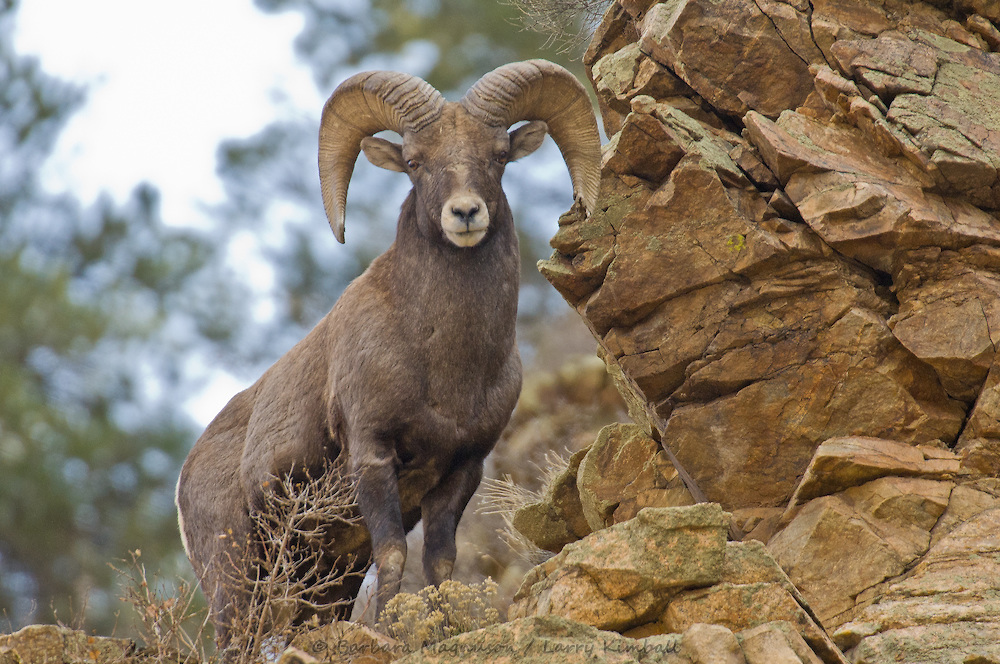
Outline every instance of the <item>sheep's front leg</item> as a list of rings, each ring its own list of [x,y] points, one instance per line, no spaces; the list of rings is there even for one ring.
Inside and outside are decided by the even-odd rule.
[[[406,556],[405,530],[402,518],[395,465],[392,457],[360,464],[355,470],[357,478],[357,499],[358,507],[371,536],[373,556],[377,574],[377,614],[381,615],[388,601],[399,592]]]
[[[424,543],[423,564],[426,581],[429,585],[439,585],[442,581],[450,579],[457,553],[455,539],[458,523],[467,505],[480,483],[483,472],[483,459],[468,459],[444,477],[434,489],[426,495],[421,503],[421,513],[424,530]]]

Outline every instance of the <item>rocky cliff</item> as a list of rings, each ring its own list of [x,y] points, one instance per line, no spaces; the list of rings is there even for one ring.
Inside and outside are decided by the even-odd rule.
[[[586,55],[608,135],[600,210],[587,220],[568,212],[552,242],[555,252],[539,268],[587,322],[639,428],[602,437],[585,456],[574,479],[588,525],[607,525],[635,515],[635,495],[651,507],[683,504],[693,498],[719,503],[731,515],[730,536],[764,543],[824,628],[855,662],[1000,661],[1000,582],[995,572],[1000,552],[994,521],[1000,518],[1000,440],[996,344],[1000,337],[1000,4],[967,0],[923,2],[896,0],[673,0],[658,3],[620,0],[611,6]],[[603,479],[585,471],[589,459],[618,459]],[[637,482],[657,462],[657,479]],[[677,471],[690,495],[678,495]]]

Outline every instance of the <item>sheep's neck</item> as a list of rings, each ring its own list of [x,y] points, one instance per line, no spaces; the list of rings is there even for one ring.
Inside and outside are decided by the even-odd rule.
[[[485,369],[499,371],[514,343],[519,277],[519,252],[509,208],[505,200],[500,200],[492,234],[481,245],[467,249],[455,247],[442,238],[429,237],[420,230],[432,226],[419,223],[412,194],[404,204],[394,245],[389,251],[394,254],[391,290],[399,305],[416,313],[409,321],[416,328],[408,331],[417,338],[427,338],[430,351],[440,350],[443,356],[435,359],[450,362],[473,362]]]

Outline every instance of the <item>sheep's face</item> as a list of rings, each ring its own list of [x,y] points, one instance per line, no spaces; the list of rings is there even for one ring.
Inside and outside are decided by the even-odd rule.
[[[488,126],[474,119],[459,104],[448,104],[439,119],[418,132],[409,132],[404,135],[402,146],[373,136],[362,140],[362,147],[367,158],[377,166],[408,174],[413,184],[417,205],[422,209],[421,220],[436,227],[432,232],[439,233],[457,247],[472,247],[480,243],[487,235],[502,198],[501,178],[507,163],[529,154],[538,148],[544,138],[547,126],[542,122],[531,122],[508,133],[504,128]]]

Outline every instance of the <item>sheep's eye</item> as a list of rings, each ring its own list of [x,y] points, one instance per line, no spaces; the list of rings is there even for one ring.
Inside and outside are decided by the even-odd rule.
[[[420,166],[419,162],[413,159],[409,159],[406,163],[407,163],[407,167],[411,170],[415,170]]]
[[[508,152],[505,150],[497,154],[496,159],[499,163],[506,163],[508,155]]]

